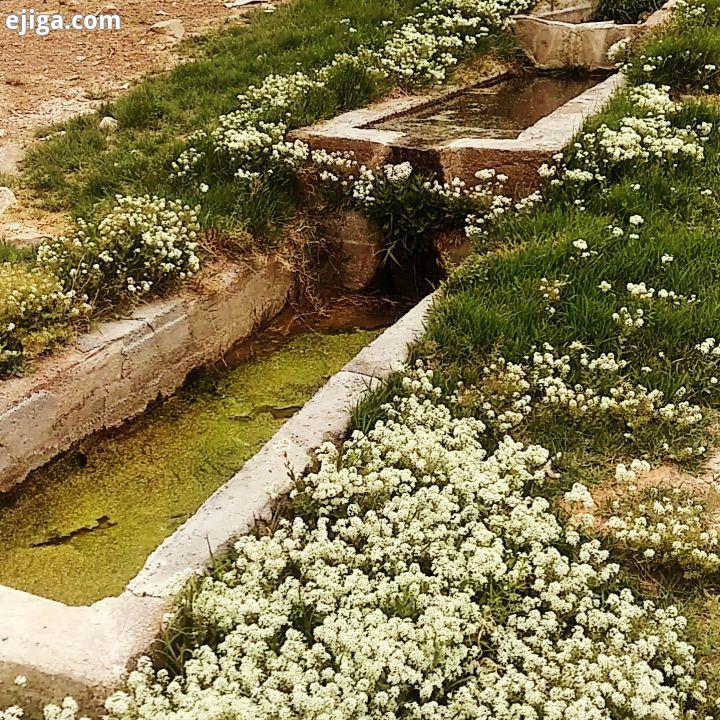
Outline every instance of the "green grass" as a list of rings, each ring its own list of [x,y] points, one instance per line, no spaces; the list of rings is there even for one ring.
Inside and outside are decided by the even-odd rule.
[[[664,4],[662,0],[601,0],[592,19],[598,21],[613,21],[619,23],[634,23],[658,9]]]
[[[684,92],[717,92],[720,88],[720,4],[717,0],[691,0],[688,11],[677,10],[671,22],[657,31],[650,33],[630,59],[628,76],[632,83],[652,82],[659,85],[667,85],[676,90]],[[699,8],[705,8],[699,15],[693,11]]]
[[[236,96],[250,85],[258,85],[270,74],[288,74],[320,67],[341,52],[353,53],[359,46],[379,46],[419,4],[419,0],[390,0],[381,4],[371,0],[302,0],[282,6],[274,14],[254,13],[249,25],[213,33],[184,46],[193,58],[164,75],[150,77],[119,100],[101,107],[96,114],[75,119],[62,126],[65,131],[33,146],[25,164],[24,181],[36,192],[45,208],[81,216],[92,215],[94,205],[118,194],[154,193],[195,203],[203,199],[203,224],[226,230],[239,225],[265,235],[295,212],[298,195],[295,177],[280,177],[268,188],[264,182],[254,193],[241,192],[231,177],[201,197],[195,188],[184,188],[169,181],[170,163],[185,149],[187,135],[199,129],[212,127],[218,116],[237,108]],[[362,105],[390,89],[369,80],[359,71],[337,79],[333,88],[296,119],[297,126]],[[113,115],[120,125],[115,133],[106,136],[97,125],[103,115]],[[513,51],[512,41],[489,38],[480,51],[500,45],[507,54]],[[393,21],[396,25],[383,26],[383,21]],[[350,24],[339,22],[349,17]]]
[[[519,216],[499,226],[489,240],[504,250],[476,256],[448,281],[448,292],[431,318],[427,338],[444,358],[467,365],[475,356],[497,350],[517,360],[534,344],[549,343],[560,347],[577,339],[598,351],[618,351],[618,329],[611,316],[627,297],[625,283],[645,281],[650,288],[668,288],[685,295],[698,294],[703,302],[678,310],[667,304],[658,303],[650,321],[623,346],[624,356],[644,363],[664,351],[668,362],[656,364],[651,378],[669,389],[687,379],[676,372],[673,363],[686,355],[695,343],[708,336],[720,337],[720,285],[717,280],[720,263],[720,143],[716,133],[707,148],[705,162],[673,171],[653,165],[630,170],[603,191],[594,186],[583,198],[585,210],[575,205],[571,194],[557,194],[531,215]],[[543,301],[537,290],[542,278],[568,280],[554,316],[543,311]],[[572,242],[583,238],[597,255],[580,261]],[[695,105],[685,113],[718,122],[718,112]],[[595,120],[612,122],[623,110],[625,100],[621,100],[602,117]],[[645,219],[636,239],[629,238],[634,229],[627,221],[637,213]],[[602,280],[610,282],[617,293],[604,293],[597,287]],[[611,236],[608,225],[623,227],[625,235],[618,238]],[[663,265],[660,258],[666,253],[676,257],[670,265]],[[701,195],[703,189],[712,190],[712,196]]]
[[[368,0],[305,0],[285,5],[272,14],[254,13],[250,25],[216,32],[187,44],[185,48],[194,58],[166,74],[148,78],[119,100],[104,106],[96,114],[75,119],[64,125],[65,134],[55,136],[32,148],[26,164],[26,180],[41,193],[47,207],[57,210],[68,210],[76,215],[90,212],[94,203],[118,193],[128,194],[148,191],[163,194],[168,191],[168,165],[184,148],[185,137],[195,130],[210,125],[219,115],[236,108],[236,96],[251,84],[258,84],[270,73],[290,73],[324,64],[340,51],[352,51],[362,43],[376,44],[389,32],[381,26],[383,20],[398,20],[412,12],[418,0],[392,0],[381,4]],[[104,115],[112,115],[120,123],[117,132],[109,137],[98,128],[98,120]],[[338,21],[349,17],[357,33],[349,33],[348,26]]]
[[[30,248],[19,248],[14,245],[0,241],[0,263],[5,262],[17,262],[30,261],[34,256],[34,251]]]

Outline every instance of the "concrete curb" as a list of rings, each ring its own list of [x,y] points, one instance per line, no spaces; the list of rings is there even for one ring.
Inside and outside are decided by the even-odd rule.
[[[225,265],[221,271],[206,275],[208,289],[198,293],[183,292],[176,296],[141,306],[127,319],[103,323],[92,332],[78,338],[72,346],[41,360],[33,374],[0,382],[0,493],[23,481],[30,472],[86,436],[103,429],[116,426],[140,413],[156,398],[169,396],[182,384],[190,371],[220,358],[232,345],[248,336],[260,324],[280,312],[294,291],[293,273],[278,260],[261,259],[245,265]]]
[[[33,712],[49,702],[57,702],[67,695],[74,696],[86,711],[99,711],[104,698],[119,684],[136,657],[148,651],[159,634],[163,616],[170,606],[179,575],[205,569],[214,555],[228,547],[234,538],[248,531],[258,518],[267,518],[272,505],[268,492],[288,491],[295,478],[307,470],[319,445],[327,441],[339,441],[347,430],[351,411],[367,390],[376,386],[391,373],[393,363],[406,360],[408,347],[419,338],[424,329],[426,316],[434,298],[431,294],[363,350],[340,371],[247,462],[241,470],[211,496],[192,517],[150,555],[144,567],[121,595],[83,607],[72,607],[0,585],[0,707],[13,702]],[[20,673],[29,679],[25,687],[16,686],[12,680]]]

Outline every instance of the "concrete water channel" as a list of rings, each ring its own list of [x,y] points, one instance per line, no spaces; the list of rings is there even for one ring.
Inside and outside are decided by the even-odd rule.
[[[212,556],[270,512],[269,487],[285,491],[312,463],[314,450],[325,441],[338,441],[346,431],[353,405],[390,372],[392,362],[405,360],[408,346],[422,333],[429,297],[377,337],[404,307],[382,307],[273,334],[262,323],[276,316],[294,294],[295,278],[282,264],[266,262],[238,270],[222,268],[200,295],[184,294],[140,308],[125,320],[107,323],[43,364],[34,376],[0,383],[0,489],[10,491],[0,496],[0,704],[16,701],[30,707],[71,693],[92,709],[120,681],[136,656],[150,649],[175,593],[177,573],[202,572]],[[622,83],[620,76],[509,74],[502,72],[473,85],[387,101],[293,133],[314,148],[354,152],[358,160],[372,166],[407,160],[447,181],[456,176],[472,183],[475,171],[488,167],[509,176],[509,191],[520,197],[537,184],[537,167],[563,149],[589,115],[599,110]],[[588,22],[568,4],[563,20],[534,16],[517,24],[515,34],[537,66],[607,68],[606,46],[618,33]],[[366,241],[340,226],[338,241],[356,249]],[[187,373],[224,356],[227,363],[193,375],[183,386]],[[598,37],[583,61],[578,38]],[[28,675],[28,690],[13,684],[16,674]],[[228,354],[230,347],[255,332],[255,339]],[[549,50],[547,63],[532,56]]]
[[[403,133],[408,144],[426,146],[466,137],[480,138],[515,139],[525,130],[604,79],[604,75],[582,74],[546,74],[526,73],[465,89],[449,97],[404,113],[369,124],[369,128]]]
[[[252,338],[232,348],[222,362],[194,374],[177,394],[152,405],[144,414],[120,428],[89,439],[32,474],[13,491],[0,496],[0,584],[72,605],[85,605],[119,593],[141,569],[148,555],[244,464],[312,396],[317,389],[397,318],[404,305],[361,297],[341,299],[328,315],[310,313],[300,320],[285,312]]]

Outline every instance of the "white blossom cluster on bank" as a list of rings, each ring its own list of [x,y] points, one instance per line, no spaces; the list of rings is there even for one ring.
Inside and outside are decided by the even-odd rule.
[[[704,121],[694,125],[678,125],[677,118],[683,106],[671,100],[669,87],[658,87],[652,84],[644,84],[629,89],[628,98],[633,107],[633,114],[622,117],[614,128],[603,123],[595,130],[581,134],[572,147],[570,160],[556,165],[543,165],[540,169],[541,176],[549,178],[552,185],[595,182],[605,183],[611,175],[625,169],[652,162],[672,168],[683,162],[698,163],[704,159],[704,146],[708,141],[712,126]]]
[[[720,571],[720,536],[711,505],[704,495],[696,496],[680,487],[640,487],[630,484],[619,498],[614,498],[604,510],[608,516],[604,521],[603,531],[613,543],[655,567],[664,566],[675,569],[686,579],[706,578]],[[708,492],[717,504],[717,485]]]
[[[458,416],[440,398],[431,373],[420,368],[405,376],[403,394],[386,407],[386,416],[367,435],[357,432],[339,450],[328,445],[319,454],[320,469],[306,478],[291,497],[302,514],[282,522],[273,534],[239,540],[234,565],[220,577],[204,579],[190,609],[197,626],[219,642],[198,647],[175,679],[143,662],[131,675],[128,690],[111,696],[106,707],[112,720],[218,720],[225,718],[332,720],[500,720],[514,718],[581,718],[585,720],[632,717],[660,720],[705,717],[705,684],[697,679],[693,648],[681,640],[685,621],[674,608],[658,608],[616,584],[617,568],[597,541],[583,542],[576,531],[564,529],[547,500],[529,491],[546,483],[547,451],[539,446],[524,446],[507,437],[490,453],[485,447],[483,421]]]
[[[625,41],[616,44],[608,54],[634,83],[651,82],[657,84],[669,84],[678,91],[718,92],[720,80],[720,56],[718,52],[718,29],[720,25],[720,7],[712,0],[674,0],[668,7],[670,18],[664,24],[663,31],[649,34],[648,38],[637,47]]]
[[[74,289],[67,289],[58,277],[42,268],[30,268],[11,263],[0,263],[0,376],[10,373],[21,367],[25,357],[41,350],[63,335],[63,327],[68,318],[79,318],[87,314],[89,307],[86,302],[77,299]]]
[[[142,296],[173,279],[184,279],[193,275],[199,270],[200,262],[197,254],[198,210],[178,202],[147,195],[139,197],[116,197],[116,206],[95,225],[78,219],[75,232],[69,237],[62,236],[41,244],[37,251],[38,263],[54,272],[66,288],[80,292],[94,300],[101,294],[110,300],[125,293],[135,296]]]
[[[353,55],[345,53],[337,55],[331,63],[311,73],[300,71],[291,75],[269,75],[259,87],[252,86],[238,98],[239,109],[220,117],[216,128],[208,133],[202,129],[190,138],[188,148],[173,162],[173,174],[180,179],[195,175],[200,162],[216,169],[219,163],[230,167],[235,178],[249,181],[273,174],[279,168],[296,168],[309,157],[309,148],[303,143],[286,141],[285,134],[296,119],[339,78],[350,72],[408,87],[444,81],[449,69],[456,65],[461,57],[472,51],[479,39],[507,26],[510,16],[526,8],[527,0],[424,0],[417,13],[400,26],[379,49],[361,48]]]
[[[135,300],[167,288],[171,283],[191,277],[199,271],[197,210],[179,202],[147,195],[140,197],[117,197],[115,206],[95,224],[77,220],[73,234],[45,241],[37,248],[35,264],[7,263],[0,265],[0,377],[22,370],[24,362],[44,352],[57,342],[68,338],[77,322],[120,301]]]

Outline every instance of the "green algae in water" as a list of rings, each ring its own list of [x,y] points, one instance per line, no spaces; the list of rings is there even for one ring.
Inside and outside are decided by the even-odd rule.
[[[316,390],[379,333],[361,330],[334,334],[308,333],[294,337],[283,348],[225,371],[210,370],[123,431],[92,444],[85,454],[71,453],[36,472],[14,492],[0,499],[0,583],[72,605],[86,604],[120,593],[129,580],[141,569],[148,555],[249,459]]]

